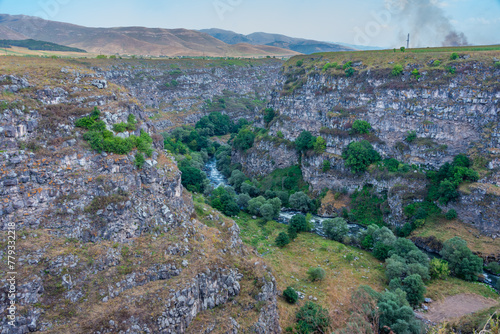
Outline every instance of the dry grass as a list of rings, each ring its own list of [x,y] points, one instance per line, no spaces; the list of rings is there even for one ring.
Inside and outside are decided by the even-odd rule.
[[[453,277],[449,277],[445,280],[432,280],[426,283],[427,290],[425,297],[431,298],[435,301],[443,300],[444,298],[461,294],[468,294],[472,293],[488,298],[494,299],[500,302],[499,295],[492,288],[485,284],[479,283],[469,282]]]
[[[426,237],[435,236],[439,241],[444,242],[456,236],[459,236],[467,242],[468,246],[473,252],[482,254],[483,255],[495,255],[500,254],[500,241],[494,239],[490,237],[481,234],[476,228],[456,220],[451,221],[444,219],[437,219],[434,221],[427,221],[423,227],[413,232],[412,236]]]
[[[308,233],[300,234],[297,239],[287,246],[281,249],[274,246],[274,240],[280,232],[286,231],[286,226],[275,222],[268,222],[264,227],[260,227],[256,221],[251,219],[248,215],[240,213],[240,218],[235,219],[241,229],[241,235],[244,242],[255,247],[272,269],[277,281],[278,288],[281,292],[289,286],[304,293],[307,301],[311,295],[316,298],[318,303],[329,310],[334,321],[333,328],[342,328],[349,315],[351,293],[360,285],[369,285],[379,291],[385,286],[386,281],[382,264],[367,252],[351,247],[347,247],[339,243]],[[284,330],[295,322],[295,314],[299,307],[303,305],[305,301],[301,301],[295,305],[288,304],[280,296],[279,301],[280,324]],[[326,277],[324,281],[318,282],[311,282],[307,277],[307,269],[319,266],[326,270]],[[345,256],[349,253],[359,258],[349,263]]]

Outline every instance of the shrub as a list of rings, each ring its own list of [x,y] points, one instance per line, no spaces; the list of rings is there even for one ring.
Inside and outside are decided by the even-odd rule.
[[[204,189],[204,181],[206,178],[206,174],[199,169],[188,166],[180,166],[180,170],[182,174],[181,178],[181,182],[184,187],[188,190],[194,192],[202,193]]]
[[[422,330],[422,325],[415,317],[413,311],[406,298],[406,293],[400,289],[396,289],[395,291],[388,291],[383,293],[380,297],[377,305],[380,316],[379,321],[380,330],[385,331],[385,328],[390,328],[393,333],[397,333],[420,334]]]
[[[443,258],[448,261],[451,271],[458,277],[471,281],[477,280],[478,274],[482,271],[483,263],[483,259],[473,254],[471,250],[467,246],[467,242],[457,236],[448,240],[443,244],[443,248],[440,253]]]
[[[400,76],[403,72],[403,66],[399,64],[398,64],[394,66],[391,72],[391,75],[394,76]]]
[[[452,66],[448,66],[445,68],[447,72],[451,74],[455,74],[456,72],[456,67]]]
[[[326,71],[331,68],[335,68],[333,69],[337,68],[338,64],[335,62],[333,63],[328,63],[323,66],[323,71]]]
[[[145,162],[145,159],[143,154],[139,152],[137,154],[136,152],[134,163],[135,166],[140,169],[142,168]]]
[[[331,162],[329,160],[325,160],[323,161],[322,170],[323,172],[327,172],[330,171],[331,167]]]
[[[299,309],[296,314],[297,328],[298,333],[301,334],[326,333],[331,321],[328,311],[319,305],[309,301],[307,301],[304,306]]]
[[[367,167],[371,164],[375,162],[380,161],[381,158],[378,152],[374,150],[372,145],[368,141],[364,140],[360,142],[351,142],[345,150],[343,151],[342,156],[347,166],[350,167],[353,172],[362,172],[366,171]]]
[[[305,216],[301,214],[298,214],[293,216],[289,223],[289,227],[294,230],[298,233],[303,232],[309,232],[310,228],[306,220]]]
[[[313,145],[314,151],[316,154],[320,154],[326,151],[326,142],[321,136],[317,136],[315,141]]]
[[[295,145],[296,147],[299,152],[306,151],[313,148],[316,138],[312,136],[312,134],[308,131],[302,131],[295,141]]]
[[[494,68],[500,69],[500,61],[496,61],[498,62],[495,62],[494,66],[496,67]]]
[[[237,203],[242,209],[246,209],[248,206],[248,204],[251,199],[251,198],[248,194],[242,193],[243,194],[239,194],[237,198]]]
[[[314,282],[315,281],[319,281],[324,279],[326,275],[326,274],[325,270],[319,267],[312,267],[314,268],[310,268],[307,272],[307,274],[310,280]]]
[[[262,205],[259,210],[260,215],[267,221],[272,220],[274,216],[274,210],[272,205],[267,203],[266,203]]]
[[[371,124],[368,122],[361,120],[355,120],[352,126],[352,132],[355,134],[368,134],[372,129]]]
[[[355,73],[355,72],[354,68],[350,67],[346,69],[345,72],[346,77],[350,77],[354,75]]]
[[[282,248],[289,244],[290,243],[290,239],[287,233],[283,232],[280,232],[278,236],[276,237],[275,241],[275,245],[278,247]]]
[[[407,51],[406,50],[406,49],[403,45],[401,48],[400,46],[400,51],[403,52]]]
[[[277,133],[277,137],[283,139],[284,137],[284,133],[283,135],[282,131],[278,131]]]
[[[459,55],[456,53],[452,53],[450,56],[450,60],[454,60],[458,59]]]
[[[124,132],[127,128],[127,124],[122,122],[123,123],[118,123],[113,125],[113,130],[118,133]]]
[[[287,302],[291,304],[295,304],[298,300],[299,297],[296,291],[291,287],[287,287],[283,292],[283,296]]]
[[[448,276],[450,272],[448,264],[449,263],[444,260],[436,258],[435,258],[430,261],[429,268],[429,272],[432,279],[444,279]]]
[[[289,197],[289,206],[293,209],[304,212],[307,212],[309,209],[311,204],[311,200],[305,193],[300,191],[293,194]]]
[[[402,288],[406,293],[408,302],[413,306],[417,306],[424,301],[424,296],[426,289],[421,277],[421,276],[417,274],[413,274],[405,278],[402,282],[403,283]]]
[[[299,67],[301,67],[303,65],[304,61],[303,60],[299,60],[296,62],[296,66]]]
[[[237,149],[243,151],[245,151],[252,147],[254,143],[255,138],[255,134],[249,130],[247,129],[241,129],[233,142],[233,146]]]
[[[417,79],[420,77],[420,73],[418,69],[414,69],[411,73],[411,75],[415,76]]]
[[[377,242],[374,247],[373,254],[378,260],[383,261],[387,259],[391,250],[393,250],[393,247],[385,244],[381,242]]]
[[[456,210],[452,209],[450,209],[445,215],[446,219],[451,220],[455,219],[457,218],[457,214]]]
[[[492,262],[487,265],[486,266],[485,268],[489,271],[496,275],[499,275],[500,273],[500,264],[497,262]]]
[[[276,114],[273,108],[266,108],[264,111],[264,121],[266,125],[267,126],[273,121],[276,115]]]
[[[345,236],[349,233],[349,228],[345,219],[338,217],[337,218],[325,220],[323,223],[323,230],[328,238],[337,241],[341,242]]]
[[[384,160],[384,164],[388,171],[391,172],[397,172],[399,168],[399,161],[393,158],[389,158],[391,159],[386,159]]]
[[[410,143],[414,142],[417,138],[417,136],[416,131],[409,131],[407,134],[407,136],[405,140],[409,143]]]
[[[436,67],[441,65],[441,61],[437,60],[435,60],[432,64],[432,66]]]

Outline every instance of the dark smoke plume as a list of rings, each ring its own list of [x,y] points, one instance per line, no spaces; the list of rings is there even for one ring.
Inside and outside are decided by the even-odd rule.
[[[459,46],[468,45],[468,41],[464,33],[456,31],[450,21],[441,8],[437,5],[436,0],[386,0],[386,6],[392,14],[392,16],[400,23],[401,27],[399,35],[401,41],[405,41],[407,33],[411,33],[410,43],[410,47],[445,46]]]

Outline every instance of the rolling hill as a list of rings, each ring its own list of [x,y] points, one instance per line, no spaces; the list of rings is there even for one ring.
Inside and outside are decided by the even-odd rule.
[[[352,51],[356,49],[347,46],[326,42],[291,37],[283,35],[258,32],[247,35],[239,34],[232,31],[217,29],[205,29],[200,31],[208,34],[228,44],[247,43],[254,45],[264,45],[282,48],[305,54],[310,54],[320,52]]]
[[[221,57],[226,56],[237,57],[292,56],[300,53],[288,49],[270,45],[264,46],[245,43],[228,44],[205,33],[186,29],[170,29],[135,27],[101,28],[93,28],[53,21],[49,21],[22,15],[11,16],[13,15],[0,14],[0,39],[34,39],[86,50],[91,53],[106,54],[168,56],[206,56]]]

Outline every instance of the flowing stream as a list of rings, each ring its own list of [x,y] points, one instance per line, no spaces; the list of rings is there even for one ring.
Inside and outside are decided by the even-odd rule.
[[[225,186],[229,186],[227,179],[216,167],[216,161],[214,157],[206,163],[205,170],[212,186],[216,188],[221,185]],[[313,215],[311,220],[313,224],[313,232],[321,236],[325,237],[323,230],[322,223],[329,218],[322,217],[315,215]],[[302,212],[286,209],[282,209],[279,216],[278,222],[285,224],[288,224],[291,218],[295,215]],[[497,282],[500,280],[500,276],[491,274],[483,270],[484,282],[492,287],[496,287]],[[365,227],[360,225],[350,223],[348,224],[349,230],[349,236],[353,236],[366,229]],[[427,254],[431,258],[442,258],[438,253],[429,252],[421,248],[421,250]]]

